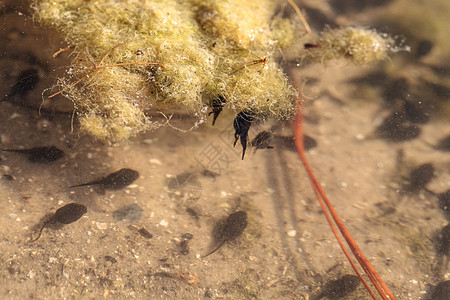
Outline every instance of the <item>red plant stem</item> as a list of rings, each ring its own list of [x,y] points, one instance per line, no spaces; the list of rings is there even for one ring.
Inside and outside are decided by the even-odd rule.
[[[355,272],[363,283],[374,300],[375,296],[368,285],[361,276],[351,258],[347,252],[335,229],[332,218],[339,229],[339,230],[346,241],[354,256],[369,278],[379,294],[383,299],[390,300],[396,299],[359,248],[357,244],[352,237],[337,214],[335,210],[316,178],[306,158],[303,143],[303,107],[301,99],[301,95],[299,92],[298,110],[295,122],[294,129],[295,144],[300,158],[307,172],[318,201],[333,232],[337,240]],[[331,213],[332,219],[330,218]]]

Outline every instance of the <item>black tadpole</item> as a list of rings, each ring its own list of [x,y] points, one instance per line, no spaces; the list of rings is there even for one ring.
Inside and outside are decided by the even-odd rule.
[[[28,155],[28,159],[32,162],[41,163],[49,163],[57,160],[63,157],[66,154],[61,150],[59,149],[54,146],[51,146],[47,147],[37,147],[29,149],[0,149],[0,150],[4,151],[22,153]]]
[[[77,187],[94,185],[98,185],[104,190],[119,190],[124,188],[132,183],[139,177],[139,173],[133,169],[124,168],[120,170],[112,173],[100,179],[93,181],[77,185],[72,186],[69,188]]]
[[[434,168],[432,164],[430,163],[426,163],[421,165],[415,169],[410,173],[408,181],[409,181],[409,185],[407,188],[412,191],[416,191],[426,187],[425,186],[433,179],[434,175]]]
[[[439,142],[435,147],[437,150],[450,152],[450,135],[448,135],[440,140]]]
[[[347,274],[335,280],[330,281],[322,288],[322,292],[317,297],[312,297],[313,300],[325,298],[329,299],[336,299],[341,298],[346,296],[355,290],[359,286],[361,282],[359,278],[355,275]]]
[[[49,224],[53,224],[58,223],[64,225],[72,223],[76,221],[82,217],[87,211],[86,206],[80,204],[74,203],[70,203],[56,210],[54,214],[41,225],[38,236],[30,241],[31,242],[38,240],[41,236],[43,229]]]
[[[234,120],[234,124],[235,134],[234,133],[235,140],[233,146],[235,146],[238,140],[239,139],[240,139],[243,150],[242,156],[242,160],[244,159],[245,153],[247,146],[248,134],[249,128],[250,130],[251,123],[253,120],[253,114],[250,112],[245,112],[243,111],[238,114]]]
[[[255,147],[255,151],[259,149],[272,149],[275,148],[271,145],[270,145],[272,141],[272,135],[270,132],[266,131],[260,131],[256,136],[251,142],[251,146],[254,147]]]
[[[213,234],[216,241],[217,246],[210,252],[203,257],[206,257],[212,254],[222,247],[225,243],[234,239],[241,235],[246,227],[248,223],[247,217],[247,213],[244,211],[238,211],[231,214],[223,221],[218,223],[214,229],[214,233]]]
[[[24,70],[20,73],[16,82],[12,85],[9,94],[3,100],[8,100],[15,96],[21,97],[26,96],[27,93],[34,89],[38,82],[39,82],[40,78],[38,70],[34,68],[29,68],[31,69]]]

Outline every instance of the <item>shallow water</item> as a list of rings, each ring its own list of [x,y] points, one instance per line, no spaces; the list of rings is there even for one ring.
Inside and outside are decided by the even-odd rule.
[[[124,144],[104,145],[79,132],[77,122],[72,123],[71,104],[58,103],[54,111],[38,111],[42,91],[53,84],[55,75],[68,62],[51,60],[51,53],[62,46],[55,36],[33,26],[25,11],[16,8],[2,12],[1,19],[3,45],[0,59],[2,74],[2,95],[8,93],[23,71],[34,68],[41,78],[30,90],[11,101],[0,102],[0,144],[5,148],[46,146],[53,145],[67,153],[63,158],[48,164],[32,163],[21,153],[0,152],[0,235],[0,296],[11,299],[34,298],[144,298],[315,299],[323,297],[349,299],[370,298],[361,283],[353,292],[341,294],[331,282],[353,272],[332,234],[297,155],[289,146],[274,137],[270,143],[273,149],[248,149],[244,161],[239,143],[234,147],[233,115],[229,112],[222,113],[214,126],[206,124],[188,134],[167,127],[141,135]],[[324,66],[291,66],[288,71],[295,82],[307,80],[303,90],[305,101],[305,133],[317,141],[317,145],[306,153],[320,183],[358,245],[391,290],[398,299],[430,299],[437,284],[450,279],[448,264],[448,235],[445,230],[448,220],[432,192],[438,194],[450,189],[450,152],[434,147],[449,134],[448,65],[442,65],[449,53],[439,39],[441,32],[438,26],[434,35],[429,34],[434,46],[428,53],[419,33],[409,37],[413,51],[393,54],[391,61],[362,68],[339,62]],[[344,25],[355,24],[380,25],[400,2],[395,1],[390,5],[367,0],[367,9],[354,9],[351,1],[340,2],[342,9],[328,10],[325,6],[305,7],[313,25],[326,23]],[[217,223],[235,211],[247,211],[248,224],[243,233],[208,257],[202,257],[214,248],[213,231]],[[39,241],[27,243],[41,223],[58,208],[72,202],[85,205],[88,211],[77,222],[58,227],[45,226]],[[93,186],[68,188],[75,185],[96,180],[122,168],[129,168],[139,172],[139,178],[125,189],[100,191]],[[419,103],[420,110],[428,113],[426,122],[409,121],[394,124],[394,129],[377,129],[386,117],[395,112],[405,112],[404,100]],[[280,136],[292,136],[292,123],[268,122],[264,124],[252,124],[249,135],[251,140],[264,129]],[[434,166],[429,182],[416,184],[422,180],[410,180],[411,171],[427,162]],[[398,127],[407,125],[420,128],[419,136],[405,140]],[[173,127],[189,128],[193,120],[179,113],[172,118]]]

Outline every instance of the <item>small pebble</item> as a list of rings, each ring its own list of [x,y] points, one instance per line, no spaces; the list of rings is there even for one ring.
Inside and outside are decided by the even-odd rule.
[[[356,135],[355,138],[360,141],[365,140],[366,136],[362,133],[360,133]]]
[[[153,158],[149,160],[149,163],[154,165],[158,165],[158,166],[162,165],[162,162],[159,160],[155,158]]]
[[[291,230],[289,231],[288,231],[287,235],[290,237],[295,237],[297,233],[296,230]]]
[[[105,230],[108,229],[109,225],[108,227],[109,224],[107,223],[95,222],[97,228],[101,230]]]

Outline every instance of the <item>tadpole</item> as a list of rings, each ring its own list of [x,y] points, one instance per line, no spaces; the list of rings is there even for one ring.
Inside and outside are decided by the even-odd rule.
[[[274,146],[270,145],[272,140],[272,135],[270,132],[266,131],[260,131],[256,136],[251,142],[251,146],[254,147],[255,147],[255,151],[259,149],[273,149],[273,147]]]
[[[276,145],[282,149],[291,150],[289,151],[297,152],[297,151],[295,143],[295,139],[293,136],[289,136],[275,135],[274,138],[276,142]],[[308,151],[309,150],[314,148],[318,145],[316,140],[313,138],[307,135],[303,135],[303,142],[304,150]]]
[[[423,124],[427,123],[430,119],[430,114],[428,111],[428,109],[424,103],[420,101],[417,101],[405,100],[403,104],[403,110],[402,112],[405,116],[408,121],[414,123],[419,124]]]
[[[361,283],[360,279],[356,275],[347,274],[335,280],[329,281],[322,289],[320,295],[312,299],[320,299],[324,297],[331,299],[335,299],[343,297],[354,291]]]
[[[450,152],[450,135],[447,136],[441,139],[435,147],[438,150],[443,151]]]
[[[409,186],[408,184],[407,188],[412,191],[416,191],[421,189],[425,187],[432,179],[434,175],[434,168],[432,164],[430,163],[426,163],[421,165],[415,169],[410,173],[408,181],[409,181]]]
[[[0,149],[0,150],[4,151],[22,153],[27,155],[29,161],[39,163],[49,163],[57,160],[63,157],[66,154],[61,150],[52,145],[48,147],[37,147],[29,149]]]
[[[13,97],[17,95],[17,96],[22,97],[26,95],[30,91],[35,88],[40,79],[38,70],[34,68],[29,68],[31,69],[24,70],[20,73],[18,77],[16,82],[12,85],[9,94],[3,100],[8,100]]]
[[[389,116],[380,124],[376,130],[379,136],[391,141],[396,142],[402,142],[411,140],[418,137],[421,132],[421,128],[413,124],[409,124],[403,114],[399,112],[395,112]]]
[[[39,239],[41,235],[43,230],[47,225],[52,224],[56,224],[65,225],[70,224],[76,221],[82,217],[87,211],[87,209],[85,205],[74,203],[70,203],[57,209],[53,215],[45,221],[42,224],[39,230],[39,234],[36,238],[31,240],[30,242],[33,242]]]
[[[118,190],[122,189],[126,187],[132,183],[139,177],[139,173],[136,171],[128,168],[124,168],[112,173],[100,179],[85,183],[77,185],[72,186],[69,188],[95,185],[99,186],[102,191],[107,190]]]
[[[210,252],[203,257],[206,257],[212,254],[221,248],[225,243],[235,239],[241,235],[246,227],[248,222],[247,215],[246,211],[238,211],[231,214],[223,221],[219,221],[214,228],[213,233],[213,237],[215,241],[216,247]]]
[[[243,111],[238,114],[234,120],[234,124],[235,134],[234,133],[235,140],[233,146],[235,146],[239,138],[243,149],[242,157],[242,161],[244,159],[245,153],[247,146],[248,132],[250,128],[251,124],[253,120],[253,114],[250,112],[245,112]]]

